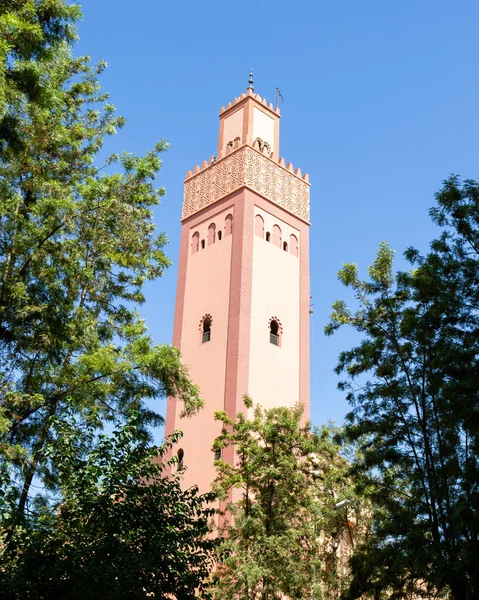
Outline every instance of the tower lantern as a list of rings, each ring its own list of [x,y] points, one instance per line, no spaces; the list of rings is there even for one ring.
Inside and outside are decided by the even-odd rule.
[[[200,387],[206,406],[194,417],[180,419],[181,408],[172,397],[168,401],[165,434],[181,429],[184,435],[174,452],[180,453],[186,470],[184,480],[186,486],[199,485],[201,493],[207,491],[215,477],[213,443],[221,428],[214,418],[214,411],[222,410],[232,417],[244,409],[242,398],[246,394],[264,407],[291,406],[299,402],[305,407],[305,417],[309,418],[309,177],[279,157],[279,131],[280,111],[253,91],[252,73],[248,90],[221,109],[217,155],[186,173],[182,217],[182,225],[173,342],[181,351],[192,380]],[[233,451],[225,448],[223,460],[234,461]]]

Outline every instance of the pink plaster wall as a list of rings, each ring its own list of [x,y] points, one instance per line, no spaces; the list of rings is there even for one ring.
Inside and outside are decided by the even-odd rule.
[[[215,476],[211,446],[220,429],[214,418],[214,410],[225,410],[230,417],[243,410],[243,394],[251,395],[254,401],[268,407],[293,404],[299,401],[305,406],[305,418],[309,418],[309,283],[308,228],[307,224],[247,188],[243,189],[183,221],[173,343],[181,349],[184,361],[194,382],[199,385],[206,406],[193,418],[178,418],[182,408],[172,399],[168,401],[166,435],[179,428],[185,435],[173,452],[181,447],[184,451],[184,486],[199,485],[201,492],[208,491]],[[280,225],[284,240],[294,233],[299,239],[300,255],[296,257],[255,234],[255,216],[261,214],[267,230],[272,232],[274,224]],[[223,239],[192,254],[191,239],[196,231],[201,239],[208,239],[208,228],[213,221],[217,232],[223,229]],[[269,318],[277,316],[284,328],[280,348],[269,343]],[[206,313],[212,316],[211,341],[201,344],[200,321]],[[233,235],[226,236],[224,230],[225,217],[233,213]],[[224,450],[223,458],[231,463],[235,459],[233,449]]]
[[[178,446],[184,450],[184,464],[187,468],[184,477],[184,485],[188,487],[199,483],[201,492],[208,491],[215,476],[213,465],[212,443],[221,428],[214,420],[214,411],[224,409],[224,392],[226,365],[225,360],[227,340],[232,236],[223,236],[221,241],[208,245],[194,254],[189,253],[185,275],[185,286],[180,345],[184,362],[193,381],[200,386],[202,396],[206,399],[205,406],[195,417],[180,419],[181,406],[175,407],[175,426],[183,431],[184,435]],[[203,216],[203,220],[199,222],[192,221],[183,227],[189,232],[190,239],[195,231],[200,232],[200,239],[208,240],[208,226],[214,221],[217,232],[223,229],[226,216],[233,211],[231,207],[221,211],[216,207]],[[212,315],[211,340],[202,344],[200,326],[201,319],[207,314]]]
[[[223,145],[226,145],[229,141],[234,141],[236,137],[240,137],[242,140],[243,135],[244,109],[243,107],[231,113],[224,119],[223,130]],[[224,150],[224,147],[220,149]]]
[[[271,250],[276,251],[272,258],[275,272],[283,267],[291,269],[291,264],[297,265],[298,272],[296,277],[296,265],[290,275],[294,278],[294,292],[291,296],[291,311],[285,307],[287,318],[293,322],[294,336],[298,336],[297,346],[299,353],[299,365],[297,357],[293,357],[292,363],[297,365],[298,388],[289,388],[288,396],[296,392],[296,399],[291,402],[299,401],[304,406],[304,421],[310,418],[310,313],[309,230],[309,224],[259,195],[249,191],[254,208],[254,215],[261,214],[265,220],[265,235],[268,230],[272,232],[272,224],[278,223],[282,230],[282,239],[288,241],[292,232],[299,240],[299,257],[290,256],[293,263],[287,259],[287,252],[256,236],[254,262],[256,275],[266,268],[265,263],[271,253],[260,242],[272,246]],[[257,364],[261,358],[257,359],[252,343],[251,347],[254,355],[251,359],[252,377],[250,381],[250,393],[255,401],[265,405],[270,403],[253,396],[257,391],[262,389],[264,379],[258,371]],[[254,295],[254,312],[258,315],[262,303],[264,312],[273,310],[276,305],[280,311],[279,301],[275,306],[276,299],[271,299],[265,294],[262,300]],[[271,285],[280,287],[279,292],[289,295],[288,286],[284,290],[281,278]],[[290,374],[296,378],[296,367],[291,367]],[[285,344],[289,337],[287,330],[282,340]],[[297,318],[292,319],[293,311],[295,315],[298,310]],[[282,321],[281,314],[271,315],[276,316]],[[260,334],[252,331],[252,337]],[[264,324],[261,319],[258,329]],[[269,368],[274,371],[274,363]],[[267,398],[267,394],[263,391],[262,395]],[[279,405],[278,401],[271,405]],[[255,267],[258,258],[258,268]],[[254,222],[250,227],[254,229]]]
[[[280,247],[273,233],[271,243],[258,236],[254,236],[252,301],[249,358],[250,362],[249,393],[254,401],[269,409],[275,406],[292,406],[300,401],[299,377],[300,371],[300,263],[298,258]],[[283,237],[287,237],[294,232],[299,238],[299,231],[284,221],[255,205],[255,215],[260,214],[265,221],[265,232],[274,232],[279,226]],[[280,334],[280,347],[270,343],[269,323],[274,316],[279,321],[282,330]]]

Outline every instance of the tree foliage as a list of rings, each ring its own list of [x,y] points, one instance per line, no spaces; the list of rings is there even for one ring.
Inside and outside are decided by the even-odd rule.
[[[138,414],[138,435],[147,438],[147,425],[161,423],[161,416],[146,401],[172,395],[183,401],[187,415],[201,407],[198,388],[190,382],[177,350],[165,345],[154,345],[136,309],[144,300],[143,285],[161,275],[169,262],[163,251],[167,236],[155,232],[152,210],[165,192],[154,184],[166,144],[162,141],[142,157],[131,154],[111,155],[100,164],[100,154],[105,137],[115,134],[124,124],[100,86],[99,77],[106,64],[91,65],[88,57],[73,57],[71,45],[75,36],[72,24],[79,14],[77,7],[60,0],[3,1],[0,11],[0,28],[4,35],[0,52],[0,118],[13,124],[0,149],[0,388],[0,473],[6,479],[6,463],[15,467],[11,476],[15,485],[16,509],[2,525],[12,532],[27,517],[34,479],[54,491],[58,477],[58,467],[46,457],[45,448],[55,439],[52,427],[56,417],[71,413],[80,432],[82,426],[102,427],[106,421],[124,422],[132,411]],[[33,80],[20,78],[29,70],[35,73]]]
[[[21,134],[22,119],[21,112],[25,102],[32,102],[38,105],[48,106],[48,86],[42,72],[43,63],[51,59],[59,46],[64,42],[71,43],[76,37],[73,24],[80,16],[79,5],[68,4],[63,0],[2,0],[0,7],[0,151],[12,150],[19,151],[25,148],[25,141]]]
[[[178,433],[158,449],[138,440],[138,414],[110,436],[102,435],[97,439],[94,428],[90,425],[79,440],[77,425],[70,420],[54,418],[51,426],[56,438],[45,448],[45,453],[57,469],[60,493],[58,499],[36,507],[34,514],[21,529],[17,529],[14,540],[16,551],[0,558],[0,596],[13,599],[112,599],[147,598],[187,600],[197,597],[195,589],[200,592],[212,566],[214,540],[206,535],[213,510],[205,507],[214,495],[199,496],[197,488],[181,490],[179,474],[164,476],[164,458],[170,445],[178,441]]]
[[[334,506],[350,491],[342,477],[345,472],[346,461],[340,457],[331,431],[326,427],[316,434],[310,432],[309,425],[302,422],[302,409],[284,407],[265,410],[258,406],[253,409],[250,399],[246,398],[247,415],[239,413],[233,421],[224,413],[217,413],[217,417],[223,424],[222,434],[215,440],[214,447],[218,451],[233,446],[237,459],[233,465],[223,460],[217,461],[218,475],[214,490],[228,503],[222,529],[223,540],[218,551],[219,564],[213,588],[214,598],[264,600],[276,598],[311,599],[313,592],[317,600],[328,597],[340,587],[340,581],[345,572],[337,570],[338,546],[343,540],[356,538],[354,532],[348,538],[347,528],[355,525],[353,514],[360,504],[351,501],[350,511],[335,511]]]
[[[313,578],[314,593],[313,600],[327,600],[336,599],[349,589],[351,582],[351,571],[350,564],[356,554],[356,548],[366,541],[371,533],[371,504],[369,498],[370,491],[367,485],[361,487],[357,478],[352,472],[352,467],[358,459],[358,444],[349,442],[345,437],[343,428],[335,427],[331,424],[314,430],[315,442],[317,449],[313,457],[316,494],[316,508],[314,518],[314,527],[320,545],[319,560],[314,569]],[[372,596],[364,593],[363,600]]]
[[[456,176],[451,176],[436,196],[437,206],[429,213],[442,230],[440,237],[432,242],[430,252],[424,256],[410,247],[405,254],[412,266],[411,272],[393,274],[393,251],[385,244],[381,244],[376,260],[369,270],[369,281],[361,281],[355,265],[345,265],[339,274],[341,281],[353,291],[359,308],[352,310],[342,301],[336,302],[327,333],[348,324],[365,336],[357,347],[341,353],[337,371],[348,376],[340,387],[346,390],[353,409],[349,416],[348,434],[352,440],[362,439],[362,457],[357,466],[371,486],[375,509],[374,534],[353,561],[354,578],[349,597],[356,598],[367,591],[393,598],[446,594],[458,600],[479,597],[478,535],[479,531],[478,447],[479,441],[479,186],[473,181],[460,182]]]

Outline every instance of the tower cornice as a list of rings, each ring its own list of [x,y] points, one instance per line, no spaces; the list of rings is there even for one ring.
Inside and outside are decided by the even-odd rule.
[[[209,162],[205,161],[201,165],[186,173],[183,205],[182,220],[215,203],[229,194],[246,187],[250,189],[309,224],[310,207],[309,192],[309,178],[307,173],[301,174],[299,167],[295,170],[292,163],[285,163],[284,159],[277,160],[258,148],[252,147],[247,144],[240,146],[233,148],[228,147],[219,159],[212,157]]]

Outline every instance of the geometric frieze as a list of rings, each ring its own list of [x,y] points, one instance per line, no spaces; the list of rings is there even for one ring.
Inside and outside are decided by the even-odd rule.
[[[285,209],[305,221],[309,223],[310,214],[309,187],[308,175],[301,176],[300,170],[293,171],[291,163],[284,167],[284,160],[276,161],[255,148],[245,145],[235,149],[218,160],[203,164],[202,168],[196,167],[193,173],[188,173],[185,183],[182,220],[219,200],[225,196],[245,186]]]

